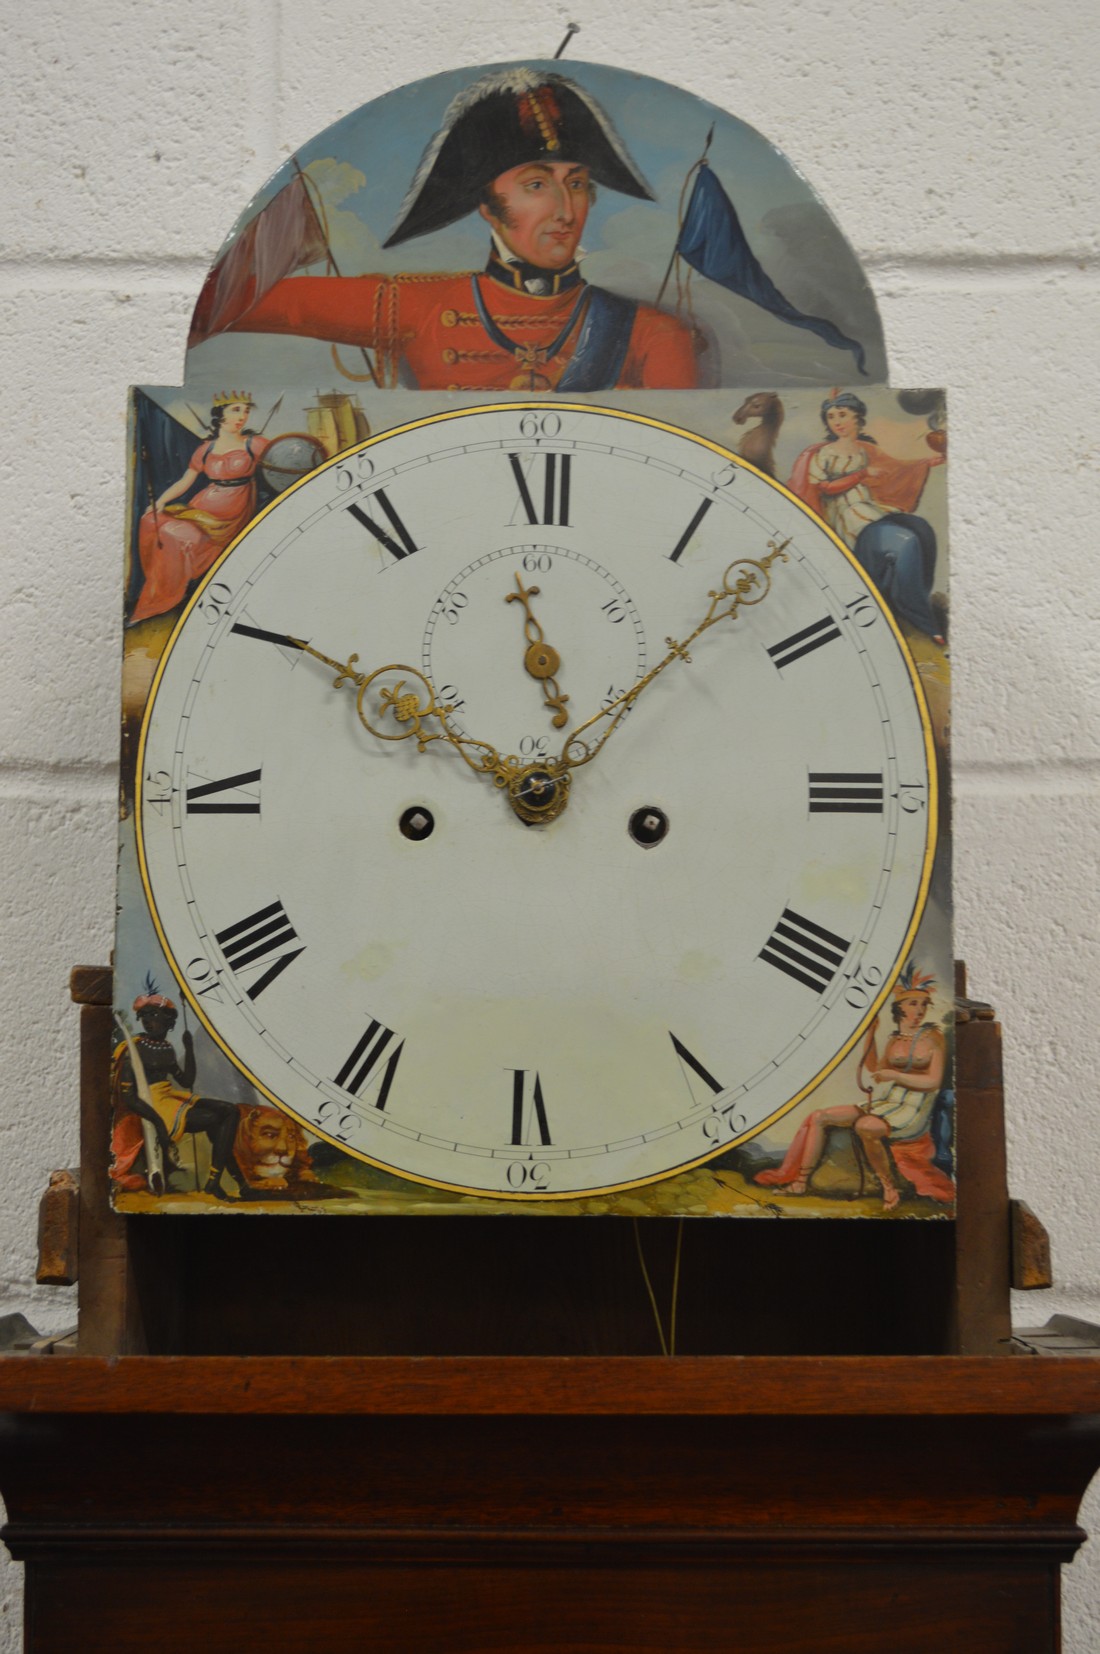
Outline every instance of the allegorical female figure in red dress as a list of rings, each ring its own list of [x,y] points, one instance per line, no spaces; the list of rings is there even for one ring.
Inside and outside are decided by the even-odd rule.
[[[256,470],[270,442],[245,428],[253,404],[247,394],[233,391],[215,399],[211,413],[212,435],[195,450],[186,473],[161,494],[141,519],[139,529],[139,554],[145,580],[131,617],[130,624],[170,611],[182,602],[190,584],[201,577],[254,514],[256,506]],[[181,506],[171,503],[188,493],[202,478],[204,485]]]

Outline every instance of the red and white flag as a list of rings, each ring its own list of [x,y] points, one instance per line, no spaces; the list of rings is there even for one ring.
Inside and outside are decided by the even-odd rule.
[[[244,228],[208,274],[192,316],[189,349],[232,326],[280,280],[295,271],[329,257],[328,240],[303,176],[299,171]]]

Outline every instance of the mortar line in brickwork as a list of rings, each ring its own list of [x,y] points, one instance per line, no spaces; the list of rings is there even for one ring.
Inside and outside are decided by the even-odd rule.
[[[35,290],[47,291],[99,290],[127,297],[145,292],[175,291],[190,301],[197,294],[216,249],[212,246],[209,259],[169,255],[152,259],[106,255],[78,256],[53,259],[0,259],[0,293],[25,293]]]
[[[1056,760],[956,761],[954,765],[954,792],[958,799],[1013,795],[1022,796],[1087,795],[1100,792],[1100,759],[1084,758]]]
[[[117,793],[118,777],[117,763],[107,761],[78,761],[53,764],[38,760],[6,760],[0,760],[0,799],[59,800],[67,796],[78,802],[111,802]]]
[[[1044,281],[1095,281],[1100,272],[1100,252],[1084,250],[1068,250],[1055,253],[977,255],[965,252],[922,255],[872,255],[863,259],[863,269],[879,292],[889,291],[892,284],[904,288],[913,286],[968,290],[977,285],[994,287],[1025,286]]]

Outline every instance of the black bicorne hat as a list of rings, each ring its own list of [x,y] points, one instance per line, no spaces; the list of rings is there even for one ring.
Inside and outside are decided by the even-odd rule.
[[[506,170],[531,162],[566,162],[587,167],[593,179],[611,189],[641,199],[654,200],[653,193],[632,162],[611,121],[589,93],[565,76],[515,67],[487,75],[456,96],[447,110],[441,127],[425,151],[394,226],[384,245],[388,248],[449,225],[476,208],[484,187]]]

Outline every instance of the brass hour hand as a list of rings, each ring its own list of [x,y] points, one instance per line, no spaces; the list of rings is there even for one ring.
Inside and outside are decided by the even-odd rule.
[[[357,710],[360,721],[377,738],[386,741],[414,740],[422,753],[430,743],[439,739],[456,740],[445,719],[450,707],[437,701],[434,688],[428,679],[413,667],[401,664],[387,665],[365,674],[358,670],[359,654],[351,654],[345,662],[340,662],[301,640],[290,638],[289,642],[335,671],[334,688],[345,684],[357,691]],[[382,678],[394,679],[397,673],[405,675],[377,689],[375,718],[388,722],[385,729],[372,720],[367,701],[368,691]],[[431,719],[441,726],[436,732],[424,727]]]
[[[412,739],[421,753],[438,740],[453,749],[468,767],[504,791],[515,813],[526,823],[551,821],[565,808],[570,780],[556,760],[545,764],[524,762],[513,755],[502,755],[493,745],[465,735],[448,720],[454,708],[438,700],[432,681],[412,666],[392,663],[368,672],[359,671],[357,653],[343,663],[299,639],[287,637],[281,640],[315,658],[334,671],[333,687],[347,686],[356,692],[357,714],[364,727],[379,740],[393,743]]]
[[[524,630],[528,645],[524,657],[524,665],[527,672],[542,684],[545,705],[554,712],[551,721],[554,728],[563,728],[570,718],[564,707],[570,696],[561,693],[557,680],[562,661],[558,651],[546,643],[542,627],[533,613],[529,600],[539,595],[539,586],[524,587],[521,576],[517,571],[516,576],[517,591],[506,595],[505,602],[522,602],[525,611]]]

